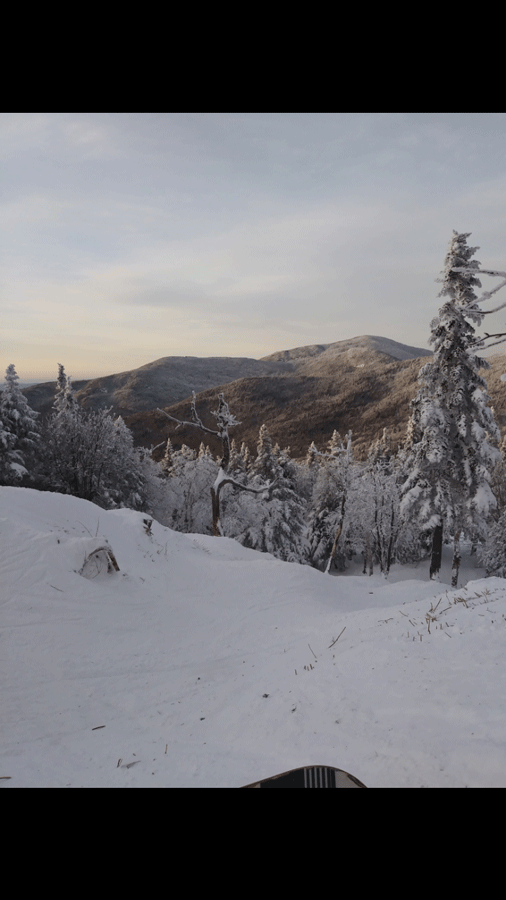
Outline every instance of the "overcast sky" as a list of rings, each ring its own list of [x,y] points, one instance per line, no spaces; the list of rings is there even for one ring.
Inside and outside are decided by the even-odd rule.
[[[430,323],[441,304],[436,283],[453,230],[472,233],[469,243],[480,248],[475,257],[486,268],[506,269],[506,114],[250,114],[0,114],[0,377],[12,361],[22,380],[55,380],[58,361],[76,379],[123,371],[168,355],[261,357],[276,351],[313,343],[328,343],[370,333],[427,349]],[[490,331],[505,330],[506,316],[501,312],[487,322]]]

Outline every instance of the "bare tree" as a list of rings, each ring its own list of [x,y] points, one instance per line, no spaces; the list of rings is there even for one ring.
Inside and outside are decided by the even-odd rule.
[[[191,405],[191,421],[184,421],[177,419],[158,407],[159,412],[163,413],[168,419],[177,423],[178,427],[190,425],[199,429],[204,432],[217,436],[222,442],[222,457],[218,474],[211,488],[213,531],[213,536],[224,536],[220,520],[220,493],[225,485],[230,484],[241,490],[256,494],[269,492],[277,485],[277,479],[259,488],[248,487],[228,475],[228,469],[230,461],[230,442],[228,429],[237,425],[241,424],[231,413],[222,393],[218,395],[219,402],[217,411],[210,411],[217,421],[217,430],[211,429],[204,425],[196,410],[196,394],[193,390]]]

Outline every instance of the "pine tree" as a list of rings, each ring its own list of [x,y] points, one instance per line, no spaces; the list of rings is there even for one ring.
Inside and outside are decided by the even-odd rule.
[[[219,466],[219,470],[211,489],[212,513],[212,531],[214,536],[219,536],[224,534],[220,516],[220,496],[224,487],[231,485],[243,491],[257,494],[262,493],[267,499],[273,483],[256,488],[251,487],[233,479],[229,473],[230,453],[230,444],[229,429],[240,424],[233,414],[231,413],[222,393],[218,395],[218,408],[210,413],[217,419],[217,429],[213,430],[204,425],[196,409],[196,393],[192,392],[191,414],[192,422],[184,422],[171,416],[163,410],[157,410],[179,425],[191,425],[207,433],[215,435],[221,440],[223,453]]]
[[[201,444],[199,455],[183,444],[180,451],[174,451],[172,455],[173,465],[169,476],[163,484],[163,503],[158,503],[161,509],[156,517],[160,523],[184,533],[193,533],[212,534],[212,511],[209,502],[209,486],[215,480],[219,467],[208,448]]]
[[[140,510],[145,508],[145,484],[149,467],[149,452],[143,449],[134,447],[133,435],[121,416],[113,420],[108,411],[100,411],[92,416],[92,420],[103,424],[103,442],[98,451],[102,456],[102,481],[94,501],[105,507],[123,507]]]
[[[506,437],[503,437],[500,446],[500,456],[493,469],[491,480],[491,488],[497,504],[493,514],[494,521],[497,521],[506,509]]]
[[[47,488],[92,501],[105,508],[126,506],[142,510],[145,503],[142,454],[133,446],[133,436],[120,416],[115,421],[108,410],[86,412],[79,406],[72,390],[71,382],[60,363],[58,387],[52,414],[46,422],[42,431],[42,476]]]
[[[478,556],[481,565],[485,568],[487,576],[495,575],[502,578],[506,578],[506,509],[503,510],[498,519],[489,528],[486,540],[484,544],[480,545]]]
[[[356,488],[354,500],[354,511],[358,527],[357,531],[362,534],[364,558],[364,574],[368,566],[370,576],[373,572],[373,557],[379,562],[381,572],[387,578],[396,553],[397,540],[400,524],[399,508],[400,504],[400,491],[394,465],[394,459],[385,428],[382,438],[371,445],[366,464],[361,470],[360,477],[356,479]]]
[[[405,519],[415,516],[421,530],[432,531],[433,537],[430,576],[437,579],[441,563],[443,532],[454,537],[454,558],[452,585],[456,586],[460,561],[459,542],[463,529],[474,539],[485,537],[487,521],[495,502],[490,486],[491,471],[498,457],[498,449],[492,445],[499,440],[499,431],[488,403],[487,384],[478,372],[489,367],[488,362],[476,355],[475,329],[471,323],[480,324],[482,317],[473,288],[482,286],[475,274],[479,268],[478,261],[470,261],[476,250],[467,246],[468,234],[453,233],[440,281],[443,285],[439,295],[449,297],[432,321],[430,343],[434,345],[434,359],[422,368],[419,375],[420,388],[412,406],[411,447],[408,457],[409,475],[403,487],[402,514]],[[466,273],[454,271],[456,267],[466,267]]]
[[[244,463],[244,459],[241,453],[237,448],[236,441],[232,439],[230,447],[230,455],[228,471],[234,479],[243,481],[245,483],[247,475],[246,474],[246,469]]]
[[[163,476],[168,477],[172,474],[173,466],[173,459],[174,449],[169,436],[167,441],[164,455],[159,465]]]
[[[63,365],[58,362],[58,375],[56,385],[55,399],[53,405],[53,410],[58,413],[65,411],[72,410],[75,412],[78,410],[78,404],[73,391],[70,376],[67,376]]]
[[[21,479],[26,470],[22,463],[22,457],[20,453],[14,449],[16,441],[15,435],[4,425],[0,412],[0,485],[6,485],[13,484]]]
[[[257,456],[251,467],[251,483],[253,488],[268,479],[276,484],[269,492],[269,503],[261,492],[255,495],[238,493],[227,498],[225,534],[236,539],[245,546],[264,552],[268,552],[280,559],[290,562],[305,563],[307,559],[308,545],[305,535],[305,505],[297,490],[297,478],[296,465],[290,458],[288,449],[282,451],[278,445],[273,446],[267,427],[261,425],[257,447]]]
[[[252,464],[251,471],[253,476],[260,477],[264,479],[271,479],[275,478],[278,470],[277,462],[273,454],[273,444],[266,425],[262,424],[259,432],[259,436],[257,444],[257,454],[256,458]]]
[[[332,438],[328,443],[329,453],[319,453],[313,443],[308,452],[312,454],[318,465],[308,519],[308,538],[310,546],[309,554],[313,566],[323,568],[328,574],[333,567],[343,572],[353,525],[353,518],[349,502],[353,484],[356,474],[351,445],[351,430],[345,437],[346,447],[338,432],[334,431]]]
[[[0,399],[0,484],[16,484],[33,468],[34,456],[39,440],[39,432],[37,421],[38,413],[31,409],[19,385],[19,377],[16,372],[14,364],[10,364],[7,368],[5,376],[5,384]]]

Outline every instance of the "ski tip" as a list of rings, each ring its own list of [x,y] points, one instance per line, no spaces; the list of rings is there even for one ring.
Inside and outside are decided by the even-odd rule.
[[[349,773],[337,768],[326,766],[307,766],[290,770],[240,787],[247,788],[358,788],[366,788],[365,784]]]

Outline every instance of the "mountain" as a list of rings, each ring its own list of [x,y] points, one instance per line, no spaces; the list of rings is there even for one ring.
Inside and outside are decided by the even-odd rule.
[[[354,450],[358,458],[365,456],[370,443],[387,427],[394,443],[403,441],[410,410],[409,405],[418,388],[417,378],[424,361],[431,356],[430,350],[409,346],[383,337],[364,335],[346,341],[304,346],[278,352],[261,359],[217,357],[165,357],[133,370],[73,384],[79,402],[87,409],[112,408],[112,413],[122,415],[133,433],[136,444],[151,447],[166,441],[169,434],[175,449],[184,443],[197,449],[204,435],[193,427],[178,428],[157,410],[158,406],[183,421],[189,419],[191,391],[196,390],[199,415],[210,428],[216,427],[210,411],[216,408],[218,392],[223,391],[231,410],[242,424],[229,432],[239,445],[244,441],[254,451],[260,426],[266,424],[273,440],[291,448],[292,456],[303,457],[313,439],[321,450],[336,428],[343,436],[352,429]],[[506,387],[499,380],[506,367],[505,356],[491,358],[492,369],[486,375],[498,422],[506,425]],[[50,411],[54,397],[56,382],[24,388],[30,406],[44,415]],[[219,453],[221,444],[209,436],[212,451]],[[162,449],[153,455],[159,459]]]
[[[365,335],[351,339],[327,344],[311,345],[278,352],[263,358],[264,360],[284,362],[291,362],[298,368],[305,365],[311,361],[323,370],[330,365],[334,359],[346,357],[350,360],[357,358],[371,350],[383,354],[397,360],[405,360],[431,355],[431,351],[402,344],[390,339],[376,336]]]
[[[422,363],[421,359],[398,361],[370,350],[366,355],[349,360],[345,357],[333,359],[330,373],[323,375],[298,373],[242,379],[198,393],[197,409],[205,425],[215,429],[216,423],[209,411],[216,409],[218,392],[223,391],[230,408],[241,424],[229,432],[239,446],[244,441],[254,452],[260,427],[265,422],[273,441],[290,448],[291,455],[298,458],[305,456],[310,443],[314,441],[319,449],[324,449],[335,428],[344,436],[351,428],[355,453],[359,459],[366,455],[371,442],[387,427],[394,443],[403,441],[410,410],[409,404],[417,390],[417,377]],[[183,443],[196,449],[204,439],[215,453],[220,451],[221,443],[190,426],[178,427],[159,412],[153,410],[124,418],[132,432],[136,442],[145,446],[156,446],[170,435],[173,446],[178,449]],[[183,401],[165,408],[169,414],[181,420],[190,420],[190,402],[187,398]],[[356,362],[359,358],[368,360],[362,363]]]
[[[79,403],[86,409],[99,409],[112,408],[114,414],[124,416],[173,404],[190,396],[193,389],[198,393],[219,384],[225,384],[243,377],[253,377],[290,372],[293,367],[282,363],[244,358],[204,357],[163,357],[136,369],[90,380],[72,382]],[[25,388],[24,392],[32,408],[43,414],[49,412],[53,403],[57,381]]]

